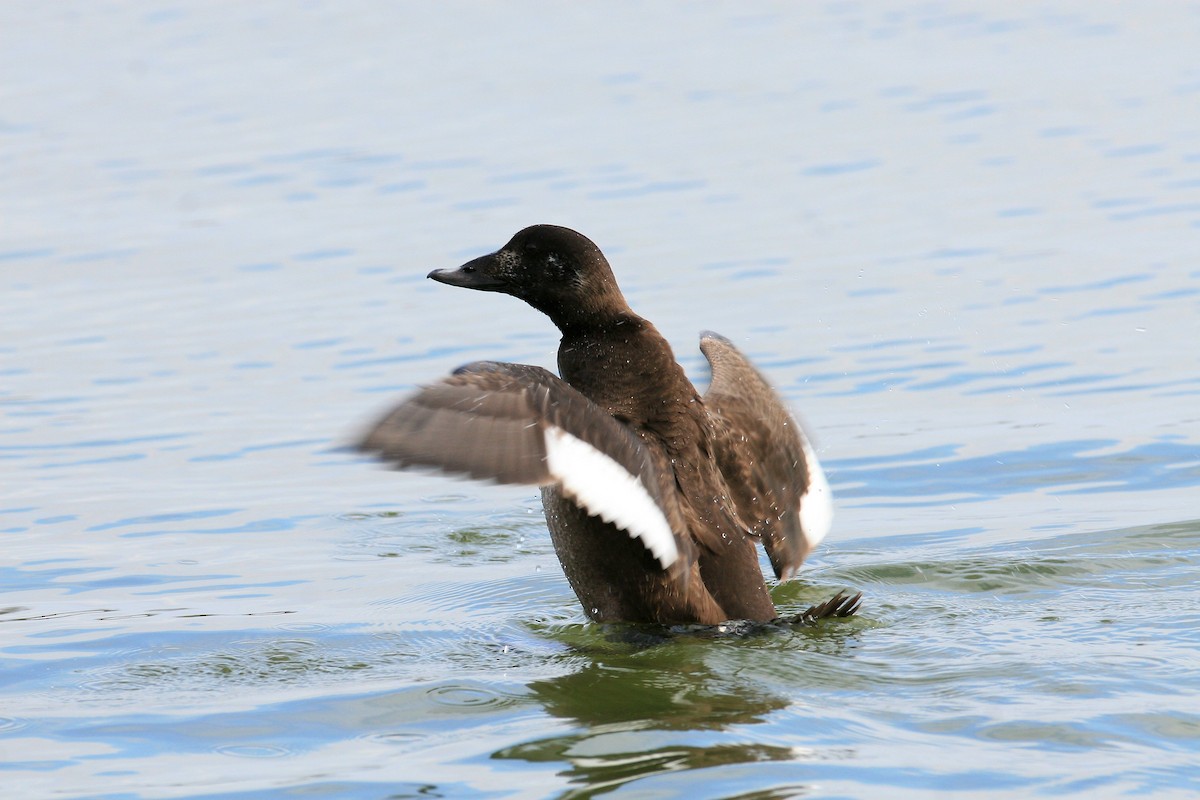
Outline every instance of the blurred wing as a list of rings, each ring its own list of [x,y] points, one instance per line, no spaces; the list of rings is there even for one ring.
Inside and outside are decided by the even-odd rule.
[[[441,381],[420,390],[385,415],[358,443],[359,450],[371,453],[399,468],[422,467],[508,484],[559,485],[564,495],[591,515],[613,524],[640,541],[666,570],[691,551],[690,541],[682,538],[668,520],[678,518],[663,481],[641,441],[630,429],[555,375],[540,367],[494,362],[477,362],[461,367]]]
[[[828,534],[832,519],[832,499],[828,484],[809,440],[777,394],[748,360],[729,340],[709,331],[701,336],[701,349],[712,367],[712,380],[703,400],[718,424],[717,461],[734,495],[739,514],[761,537],[777,578],[786,580],[794,575],[809,552]]]

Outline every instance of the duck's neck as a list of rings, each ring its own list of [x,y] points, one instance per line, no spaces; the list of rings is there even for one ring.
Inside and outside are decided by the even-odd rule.
[[[571,327],[563,330],[558,356],[560,374],[567,383],[612,414],[636,426],[656,428],[669,424],[682,408],[694,402],[696,394],[681,367],[676,363],[670,346],[653,325],[630,311],[610,318],[604,325]]]
[[[565,297],[550,295],[524,298],[530,305],[548,316],[553,323],[566,337],[590,331],[602,331],[622,328],[630,319],[642,321],[630,308],[614,281],[604,280],[602,276],[589,276],[588,288],[573,292]]]

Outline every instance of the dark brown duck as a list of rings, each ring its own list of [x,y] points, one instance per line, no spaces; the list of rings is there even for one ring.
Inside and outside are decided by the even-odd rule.
[[[547,522],[558,558],[587,615],[598,621],[716,624],[729,619],[770,620],[777,616],[758,564],[756,542],[763,542],[777,578],[789,579],[829,529],[832,511],[829,487],[805,435],[771,387],[732,342],[714,333],[702,334],[700,346],[712,367],[712,384],[701,398],[655,327],[630,309],[601,250],[585,236],[566,228],[539,224],[520,231],[502,248],[453,270],[434,270],[428,277],[448,285],[511,294],[546,314],[563,333],[557,357],[561,378],[539,367],[497,362],[474,362],[410,397],[371,428],[359,446],[398,467],[424,467],[500,483],[540,485]],[[838,597],[815,615],[853,613],[856,599]]]

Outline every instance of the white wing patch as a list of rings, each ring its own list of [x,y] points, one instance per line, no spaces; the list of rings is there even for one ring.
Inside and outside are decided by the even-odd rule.
[[[544,431],[547,468],[561,484],[566,495],[576,501],[591,515],[613,524],[627,532],[631,538],[639,539],[666,570],[679,558],[674,535],[662,511],[638,479],[606,454],[557,427],[547,426]]]
[[[832,496],[830,488],[821,466],[807,438],[798,427],[808,479],[808,484],[800,499],[799,521],[810,551],[825,538],[831,527],[833,514]]]

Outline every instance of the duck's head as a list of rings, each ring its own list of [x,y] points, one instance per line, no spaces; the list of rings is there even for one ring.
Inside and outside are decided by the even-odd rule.
[[[450,285],[509,294],[522,300],[546,314],[563,330],[585,324],[599,323],[628,310],[606,258],[591,240],[572,229],[551,225],[536,225],[521,230],[506,244],[496,252],[476,258],[453,270],[441,269],[430,272],[428,278]]]

